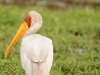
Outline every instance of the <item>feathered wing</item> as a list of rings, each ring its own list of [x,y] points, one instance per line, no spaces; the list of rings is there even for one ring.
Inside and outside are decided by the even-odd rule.
[[[31,61],[32,67],[32,75],[49,75],[49,72],[51,68],[53,58],[52,60],[53,57],[51,56],[53,55],[52,52],[48,52],[44,57],[40,56],[42,57],[37,56],[34,52],[30,52],[29,51],[28,56]],[[50,60],[51,60],[51,61],[50,62]]]
[[[53,48],[52,41],[50,39],[44,38],[42,37],[44,36],[36,36],[36,33],[33,38],[32,36],[32,39],[34,38],[34,40],[31,40],[31,38],[27,37],[29,38],[25,40],[26,39],[22,40],[25,42],[22,42],[21,49],[21,53],[20,51],[21,55],[21,59],[22,65],[25,71],[26,75],[49,75],[50,70],[52,65],[53,59]],[[26,41],[30,39],[31,41],[27,41],[29,42]],[[42,45],[41,43],[42,41]]]

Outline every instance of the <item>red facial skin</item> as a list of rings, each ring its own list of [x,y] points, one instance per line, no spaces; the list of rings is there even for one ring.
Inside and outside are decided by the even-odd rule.
[[[24,21],[27,23],[29,28],[30,28],[32,19],[30,15],[28,14],[25,19]]]

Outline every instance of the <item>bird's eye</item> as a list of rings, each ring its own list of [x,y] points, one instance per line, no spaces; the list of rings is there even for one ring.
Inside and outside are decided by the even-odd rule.
[[[31,20],[29,17],[28,20]]]

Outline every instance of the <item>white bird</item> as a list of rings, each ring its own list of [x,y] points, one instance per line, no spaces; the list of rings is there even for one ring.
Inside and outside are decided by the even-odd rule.
[[[10,44],[7,49],[5,53],[5,58],[6,58],[11,49],[16,42],[22,37],[21,44],[20,54],[21,58],[22,66],[25,71],[26,75],[49,75],[50,70],[52,65],[53,59],[53,48],[52,41],[51,39],[41,35],[38,34],[34,34],[41,28],[42,24],[42,18],[40,14],[35,11],[30,11],[21,25],[15,36]]]

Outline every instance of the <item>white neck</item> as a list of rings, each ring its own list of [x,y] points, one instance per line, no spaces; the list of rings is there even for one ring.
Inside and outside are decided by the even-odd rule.
[[[40,23],[36,23],[30,27],[23,36],[24,37],[29,35],[34,34],[40,29],[42,25]]]

